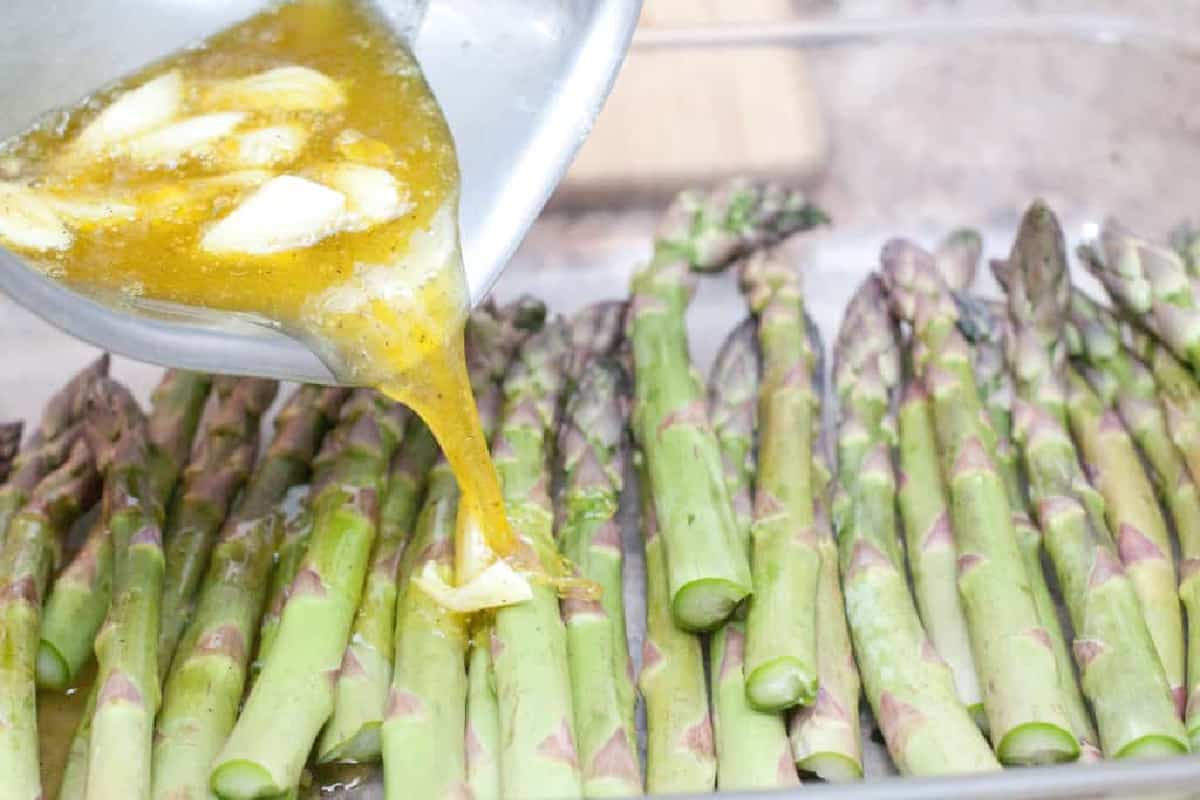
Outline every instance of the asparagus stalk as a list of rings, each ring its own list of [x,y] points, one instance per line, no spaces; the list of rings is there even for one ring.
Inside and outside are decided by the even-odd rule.
[[[836,348],[835,383],[843,410],[838,435],[840,496],[834,510],[839,539],[840,563],[848,622],[867,695],[895,765],[904,774],[944,774],[999,769],[996,759],[956,694],[952,673],[928,640],[909,593],[894,517],[895,481],[890,451],[895,435],[891,406],[899,372],[896,324],[888,312],[884,286],[876,274],[859,286],[846,311]]]
[[[279,385],[272,379],[217,379],[216,388],[220,401],[197,444],[195,453],[184,471],[167,518],[165,538],[165,575],[158,649],[160,674],[165,676],[176,647],[186,626],[217,535],[237,493],[248,478],[258,449],[258,433],[260,418],[274,400]]]
[[[46,403],[37,427],[31,433],[27,449],[32,449],[61,437],[80,422],[85,415],[91,390],[95,383],[109,374],[110,358],[107,353],[103,353],[79,371]]]
[[[829,513],[833,484],[830,457],[829,430],[822,421],[821,407],[825,393],[825,351],[819,328],[807,313],[805,325],[810,349],[814,354],[812,383],[818,402],[814,423],[818,431],[814,438],[813,456],[814,522],[821,562],[817,591],[817,642],[819,687],[816,700],[811,706],[794,710],[789,727],[792,750],[798,769],[833,783],[861,779],[863,772],[862,747],[859,725],[860,678],[854,660],[839,572],[837,545]]]
[[[798,779],[782,714],[753,708],[747,696],[745,674],[746,625],[742,619],[728,621],[714,632],[710,640],[711,708],[717,760],[717,784],[720,789],[763,789],[798,785]],[[725,480],[732,500],[737,530],[744,549],[750,552],[751,540],[753,479],[755,471],[754,444],[757,427],[759,368],[756,346],[757,327],[751,318],[733,330],[721,347],[709,379],[709,410],[721,451]]]
[[[899,411],[899,466],[901,473],[898,496],[917,607],[935,649],[952,671],[958,697],[976,720],[986,724],[982,691],[976,671],[966,619],[960,600],[957,583],[958,559],[952,529],[946,488],[943,483],[929,396],[920,378],[910,377]]]
[[[19,422],[0,423],[0,482],[6,480],[19,450],[21,436],[23,428],[23,423]]]
[[[267,601],[258,632],[256,657],[251,666],[252,676],[256,679],[273,648],[290,589],[298,573],[313,533],[313,514],[309,504],[315,493],[311,485],[296,486],[287,506],[287,512],[281,515],[281,530],[274,558],[275,563],[270,578],[267,594]]]
[[[32,433],[24,451],[10,464],[3,458],[8,481],[0,486],[0,544],[3,544],[9,523],[14,514],[24,505],[35,488],[44,477],[63,463],[80,434],[80,425],[87,396],[96,381],[108,374],[109,358],[103,355],[73,376],[47,403],[37,427]],[[15,436],[9,427],[7,436]],[[15,442],[7,448],[15,450]],[[19,439],[20,428],[15,435]]]
[[[339,425],[345,438],[329,481],[311,501],[314,517],[312,537],[300,568],[290,588],[274,643],[240,716],[212,767],[211,786],[217,794],[234,798],[253,798],[284,793],[297,785],[308,753],[333,709],[336,672],[348,642],[378,524],[378,504],[386,469],[406,412],[370,390],[358,390],[347,403]]]
[[[745,680],[749,703],[764,711],[812,704],[817,691],[816,619],[815,604],[820,558],[812,522],[813,508],[811,459],[815,399],[811,376],[812,357],[804,328],[804,307],[799,275],[780,255],[760,250],[744,262],[739,282],[750,307],[758,319],[758,338],[763,360],[763,374],[759,394],[759,413],[762,429],[750,560],[754,585],[746,623]]]
[[[556,587],[542,580],[533,584],[533,599],[523,604],[497,609],[492,642],[493,667],[500,710],[501,756],[501,790],[505,797],[580,797],[582,785],[573,712],[565,625],[560,614]],[[553,536],[553,508],[549,495],[553,434],[557,427],[570,347],[566,323],[556,319],[523,344],[503,383],[504,402],[492,451],[525,568],[550,577],[558,572],[559,557]]]
[[[1018,764],[1047,763],[1076,759],[1080,745],[1071,729],[1059,685],[1053,649],[1039,617],[1013,525],[1007,492],[996,466],[996,437],[980,401],[966,341],[957,329],[958,310],[930,255],[908,241],[894,240],[883,249],[884,270],[895,307],[911,322],[920,346],[914,366],[931,395],[934,427],[951,502],[951,526],[958,553],[958,583],[980,681],[991,739],[1001,762]]]
[[[94,578],[88,583],[73,580],[66,585],[69,602],[55,603],[55,596],[60,587],[56,584],[47,607],[38,656],[39,683],[45,674],[67,687],[84,664],[101,623],[108,615],[113,582],[113,543],[110,523],[102,508],[101,520],[88,539],[98,536],[107,541],[107,558],[102,553],[94,559],[81,554],[64,574]],[[139,481],[160,513],[172,490],[180,469],[187,456],[208,393],[210,378],[204,375],[168,369],[152,395],[152,410],[145,437],[150,440],[145,479]],[[86,795],[90,773],[91,739],[93,717],[101,687],[98,679],[93,685],[71,743],[59,792],[60,800],[76,800]],[[78,606],[89,610],[74,620],[79,626],[61,648],[47,647],[46,634],[71,630],[71,611]],[[56,659],[80,653],[79,660],[58,664]],[[140,419],[140,412],[129,411],[129,417]],[[114,398],[121,401],[126,395],[117,391]],[[50,617],[56,611],[64,616],[57,620]],[[106,476],[104,491],[108,493],[108,480]],[[118,489],[122,487],[119,481],[113,485]]]
[[[277,418],[275,436],[249,482],[235,512],[224,522],[191,620],[182,639],[165,685],[163,704],[157,723],[153,754],[153,796],[162,800],[197,800],[208,797],[209,766],[234,724],[247,676],[247,666],[271,570],[274,547],[285,518],[293,516],[307,494],[299,489],[324,430],[333,422],[347,391],[303,385],[291,396]]]
[[[1144,619],[1181,717],[1186,699],[1183,623],[1168,530],[1149,479],[1139,466],[1140,457],[1132,440],[1114,409],[1107,409],[1081,376],[1072,372],[1068,376],[1067,410],[1070,423],[1089,477],[1103,498],[1105,514],[1111,530],[1116,532],[1115,546],[1139,600]]]
[[[982,398],[997,436],[996,464],[1004,481],[1013,515],[1013,525],[1021,551],[1039,619],[1049,635],[1056,662],[1059,687],[1072,729],[1080,743],[1082,761],[1094,761],[1100,758],[1095,729],[1075,676],[1075,667],[1059,618],[1057,605],[1048,585],[1042,565],[1042,534],[1031,519],[1016,448],[1012,440],[1012,406],[1014,395],[1013,379],[1005,364],[1004,347],[1007,338],[1006,311],[1002,306],[996,309],[976,306],[991,318],[986,326],[991,335],[976,341],[975,370]]]
[[[87,427],[88,441],[105,471],[103,512],[115,551],[112,601],[105,622],[96,639],[97,670],[96,693],[88,752],[87,798],[150,797],[150,752],[153,723],[159,700],[157,640],[163,573],[161,533],[162,507],[151,476],[153,469],[148,427],[131,396],[116,383],[99,383]]]
[[[636,454],[646,575],[646,635],[643,643],[642,666],[638,682],[645,703],[646,717],[646,790],[651,795],[712,792],[717,769],[711,716],[709,710],[701,642],[696,636],[677,627],[671,613],[669,583],[662,538],[659,533],[650,483],[641,452]]]
[[[566,404],[558,439],[558,456],[564,477],[558,533],[561,552],[587,585],[572,588],[562,600],[572,701],[584,797],[627,797],[642,793],[635,721],[635,697],[627,687],[630,664],[624,621],[621,538],[617,515],[627,458],[624,376],[616,365],[600,359],[580,364],[582,376]]]
[[[479,728],[467,727],[466,620],[438,603],[413,580],[419,573],[433,568],[447,581],[453,574],[455,533],[459,491],[449,464],[443,456],[430,469],[425,498],[400,566],[402,580],[396,614],[394,670],[381,734],[386,798],[414,796],[434,798],[459,797],[468,781],[467,762],[472,740],[495,748],[500,736],[493,738],[481,719]],[[532,329],[540,325],[544,313],[526,313],[532,306],[525,300],[496,311],[488,307],[471,315],[466,334],[469,373],[485,434],[495,429],[501,397],[499,384],[513,353]],[[488,770],[484,762],[473,757],[473,784],[499,787],[499,767]],[[475,655],[474,680],[496,686],[493,676]],[[495,749],[489,748],[492,758],[498,758]]]
[[[948,491],[942,476],[931,402],[923,377],[914,374],[920,340],[913,340],[903,354],[908,374],[898,415],[900,481],[898,496],[916,603],[923,623],[936,650],[952,671],[959,698],[985,731],[987,721],[967,623],[957,585],[958,559],[951,523]],[[934,252],[934,265],[944,284],[952,290],[965,290],[974,280],[982,249],[982,240],[974,230],[960,229],[948,235]]]
[[[499,707],[494,684],[489,640],[477,635],[471,643],[468,665],[467,716],[465,744],[467,780],[467,787],[472,800],[497,800],[501,797],[500,786],[500,764],[499,759],[500,737]]]
[[[756,248],[821,221],[821,215],[794,195],[758,185],[734,184],[710,195],[682,194],[667,212],[651,259],[635,273],[631,287],[633,297],[629,324],[635,370],[635,405],[634,432],[644,453],[665,548],[674,617],[678,625],[691,630],[711,630],[727,617],[752,588],[748,559],[739,544],[727,491],[720,479],[720,458],[703,403],[703,387],[688,359],[684,315],[696,281],[690,270],[715,271]]]
[[[1200,285],[1189,272],[1187,263],[1169,247],[1158,245],[1133,235],[1111,219],[1102,228],[1100,242],[1105,258],[1083,258],[1084,264],[1103,285],[1115,303],[1139,325],[1156,336],[1196,374],[1200,374],[1200,300],[1196,296]]]
[[[64,463],[37,485],[24,508],[13,517],[0,557],[0,674],[0,773],[3,777],[6,798],[40,798],[42,793],[38,762],[35,668],[41,603],[55,555],[70,524],[91,502],[98,484],[94,461],[86,442],[77,439]]]
[[[71,685],[91,655],[94,639],[108,611],[112,588],[113,540],[102,517],[91,529],[82,548],[55,580],[45,607],[37,662],[38,684],[44,688],[62,690]],[[154,499],[159,506],[167,503],[189,451],[207,396],[210,378],[199,374],[168,370],[154,393],[149,428],[151,448],[149,469]],[[58,403],[59,408],[75,408],[64,396]],[[101,361],[89,368],[98,373]]]
[[[1014,434],[1021,448],[1044,536],[1075,630],[1074,653],[1080,667],[1082,688],[1095,713],[1102,749],[1110,757],[1151,756],[1185,752],[1189,746],[1163,670],[1141,614],[1136,593],[1117,556],[1116,547],[1104,520],[1101,500],[1082,473],[1066,427],[1063,323],[1070,292],[1062,233],[1052,212],[1038,201],[1025,214],[1010,258],[999,270],[1008,294],[1008,309],[1013,328],[1009,357],[1019,400],[1014,410]]]
[[[1147,459],[1149,474],[1173,521],[1179,538],[1184,566],[1180,573],[1179,594],[1187,611],[1189,634],[1187,687],[1176,688],[1176,701],[1181,710],[1187,708],[1187,729],[1192,743],[1200,742],[1200,709],[1187,702],[1190,691],[1200,687],[1200,633],[1200,587],[1186,568],[1190,559],[1200,558],[1200,495],[1183,456],[1175,444],[1188,439],[1173,440],[1165,409],[1175,404],[1168,390],[1160,396],[1153,372],[1129,352],[1123,341],[1120,320],[1077,290],[1072,295],[1069,311],[1074,356],[1081,360],[1083,373],[1102,401],[1116,408],[1125,426]],[[1165,546],[1155,544],[1174,572],[1173,551],[1168,540]],[[1191,382],[1190,376],[1175,363],[1181,380]],[[1137,577],[1133,564],[1127,564],[1133,580]],[[1173,357],[1164,353],[1165,358],[1174,361]]]
[[[318,747],[318,760],[361,762],[378,760],[381,754],[380,731],[385,713],[394,657],[394,635],[399,561],[419,508],[427,474],[438,454],[437,444],[429,430],[414,417],[409,423],[401,446],[393,458],[380,515],[380,528],[359,607],[337,681],[334,712],[326,726]]]

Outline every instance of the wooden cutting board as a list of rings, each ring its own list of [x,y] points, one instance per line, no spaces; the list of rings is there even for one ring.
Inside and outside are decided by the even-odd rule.
[[[658,199],[688,185],[704,184],[733,175],[763,176],[795,184],[808,182],[819,175],[828,158],[829,138],[820,100],[801,50],[781,47],[661,48],[637,46],[636,42],[595,127],[555,197],[555,207],[593,205],[600,202]],[[772,22],[796,16],[790,0],[646,0],[638,32],[689,26]]]

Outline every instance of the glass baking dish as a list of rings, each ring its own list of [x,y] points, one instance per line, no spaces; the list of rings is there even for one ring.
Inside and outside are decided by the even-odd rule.
[[[971,225],[983,231],[988,256],[1006,255],[1018,215],[1034,196],[1048,199],[1072,240],[1088,235],[1105,215],[1115,214],[1137,230],[1157,236],[1193,213],[1200,188],[1200,24],[1200,10],[1188,2],[1127,5],[1116,2],[932,2],[928,0],[875,0],[869,3],[819,4],[816,12],[789,21],[751,25],[641,31],[634,48],[719,48],[733,55],[743,47],[803,51],[824,111],[832,148],[824,171],[805,188],[832,215],[834,226],[789,244],[804,272],[808,307],[831,342],[849,293],[876,263],[879,249],[889,236],[905,235],[929,244],[952,226]],[[625,292],[631,268],[647,254],[661,196],[614,203],[609,195],[603,202],[562,201],[538,222],[495,289],[501,299],[532,291],[562,313]],[[928,780],[895,778],[871,725],[864,724],[868,780],[845,786],[805,785],[797,796],[875,798],[1056,798],[1200,796],[1200,757],[1013,770],[996,775]],[[92,354],[89,349],[0,298],[0,344],[6,367],[0,374],[0,419],[33,419],[55,385]],[[703,280],[689,317],[694,359],[706,371],[718,344],[745,312],[730,275]],[[627,611],[635,659],[642,635],[641,562],[636,530],[627,530]],[[114,372],[145,396],[159,369],[118,359]],[[356,773],[332,794],[346,798],[382,797],[377,776]],[[729,162],[720,168],[736,175],[743,165]]]

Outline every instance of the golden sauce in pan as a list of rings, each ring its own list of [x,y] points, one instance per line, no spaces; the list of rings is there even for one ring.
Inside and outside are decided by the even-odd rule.
[[[468,382],[463,351],[463,328],[468,304],[457,234],[458,165],[449,131],[413,57],[364,4],[333,0],[301,0],[271,9],[98,93],[74,109],[49,114],[25,133],[0,146],[0,241],[52,276],[84,291],[139,303],[157,301],[263,315],[312,343],[347,382],[375,386],[420,413],[435,433],[462,487],[457,583],[466,583],[513,548],[513,539]]]

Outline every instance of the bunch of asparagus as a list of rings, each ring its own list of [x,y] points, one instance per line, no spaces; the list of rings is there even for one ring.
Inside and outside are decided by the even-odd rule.
[[[277,394],[275,382],[167,372],[145,413],[100,358],[56,393],[18,455],[19,426],[0,426],[0,757],[5,797],[41,797],[36,691],[75,687],[94,654],[97,672],[62,775],[60,798],[296,797],[325,764],[383,762],[386,797],[561,798],[794,787],[807,776],[842,782],[863,776],[860,690],[898,771],[914,775],[992,771],[1006,765],[1183,753],[1200,739],[1200,324],[1194,294],[1200,246],[1189,233],[1172,252],[1111,225],[1079,255],[1114,297],[1111,309],[1072,287],[1061,230],[1044,204],[1027,211],[1009,258],[991,265],[1007,295],[999,304],[970,293],[983,245],[971,231],[955,231],[932,252],[896,239],[851,299],[833,350],[832,391],[827,393],[824,347],[805,306],[802,272],[780,241],[825,220],[797,194],[740,181],[710,193],[684,193],[666,212],[650,260],[635,271],[629,301],[601,302],[563,319],[532,299],[476,310],[466,328],[469,373],[519,545],[513,564],[531,585],[532,600],[470,617],[440,605],[422,577],[452,578],[458,487],[429,430],[411,413],[371,391],[301,386],[286,400],[260,457],[259,424]],[[685,313],[699,276],[734,266],[749,316],[728,335],[705,386],[689,357]],[[645,641],[635,678],[624,601],[624,541],[629,515],[640,515],[646,589]],[[1060,624],[1051,584],[1059,586],[1071,627]],[[645,748],[639,747],[638,694],[645,707]]]

